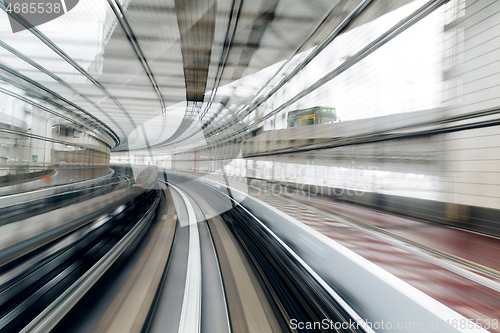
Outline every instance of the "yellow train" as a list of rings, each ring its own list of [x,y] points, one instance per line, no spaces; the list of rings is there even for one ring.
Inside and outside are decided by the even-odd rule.
[[[336,109],[331,107],[317,106],[311,108],[296,110],[288,112],[287,121],[287,128],[299,127],[306,126],[324,124],[329,124],[334,123],[339,121],[336,114]]]

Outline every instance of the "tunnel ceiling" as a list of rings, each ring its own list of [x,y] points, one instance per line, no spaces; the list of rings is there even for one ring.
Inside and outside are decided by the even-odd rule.
[[[16,33],[10,33],[6,14],[3,10],[3,32],[0,43],[0,80],[50,108],[61,108],[84,119],[102,132],[116,137],[115,151],[127,150],[127,138],[132,131],[145,122],[163,113],[168,123],[169,106],[184,102],[185,114],[177,130],[164,144],[183,135],[192,135],[193,131],[187,131],[195,119],[206,123],[217,110],[209,108],[212,103],[223,101],[229,97],[216,94],[217,88],[288,58],[296,52],[308,49],[318,44],[362,1],[354,0],[334,2],[330,0],[249,0],[112,0],[102,1],[80,0],[79,4],[65,15],[50,23]],[[410,1],[380,0],[367,2],[371,7],[378,2],[378,10],[365,12],[348,26],[346,30],[375,18]],[[335,8],[314,34],[310,34],[331,8]]]

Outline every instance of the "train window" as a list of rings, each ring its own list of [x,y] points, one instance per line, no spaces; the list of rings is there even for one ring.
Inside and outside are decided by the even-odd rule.
[[[287,127],[289,128],[322,124],[331,124],[337,122],[336,112],[335,108],[325,107],[314,107],[312,108],[296,110],[288,112]]]
[[[304,120],[300,122],[300,126],[305,126],[314,125],[315,123],[314,119],[304,119]]]

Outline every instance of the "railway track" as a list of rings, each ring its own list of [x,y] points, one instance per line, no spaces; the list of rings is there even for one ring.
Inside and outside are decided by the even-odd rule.
[[[158,178],[164,189],[144,191],[135,198],[115,208],[106,215],[5,264],[0,267],[0,332],[166,332],[181,333],[284,332],[372,332],[370,328],[351,323],[360,323],[360,317],[290,248],[255,216],[225,193],[214,187],[186,181],[183,176],[169,174]],[[123,280],[116,278],[118,273],[110,269],[123,254],[130,255],[140,242],[134,265]],[[88,304],[105,304],[104,309],[86,328],[82,328],[81,321],[73,320],[78,316],[85,318]],[[117,290],[110,294],[103,291],[107,289]]]
[[[235,331],[334,332],[371,332],[371,328],[360,325],[352,325],[352,323],[363,323],[360,317],[295,253],[257,218],[232,198],[230,194],[198,182],[194,183],[173,175],[168,175],[169,182],[178,184],[171,186],[178,191],[180,187],[190,196],[188,200],[194,202],[206,214],[199,214],[198,225],[206,225],[214,242],[214,251],[219,254],[221,278],[227,301],[229,300],[228,318],[230,328]],[[244,297],[238,293],[238,282],[232,283],[231,275],[236,271],[224,266],[228,264],[226,249],[231,249],[223,241],[224,236],[229,238],[236,249],[232,249],[233,252],[240,252],[243,267],[247,267],[258,290],[256,298]],[[266,316],[256,317],[241,325],[238,316],[237,301],[238,297],[248,300],[239,310],[249,317],[245,311],[257,313],[260,304],[263,313],[273,313],[274,324],[265,327],[258,327],[258,325],[266,322],[271,323]],[[311,323],[313,327],[309,328],[299,323]]]

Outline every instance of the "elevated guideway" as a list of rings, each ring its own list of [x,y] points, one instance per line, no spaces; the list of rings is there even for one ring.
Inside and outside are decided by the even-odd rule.
[[[20,13],[10,13],[1,1],[0,9],[27,29],[11,35],[5,13],[0,41],[0,333],[20,332],[27,333],[252,333],[285,332],[387,333],[391,332],[500,333],[500,145],[499,38],[500,2],[492,0],[255,0],[140,0],[62,1],[65,14],[33,28]],[[322,105],[343,122],[286,128],[289,114]]]

